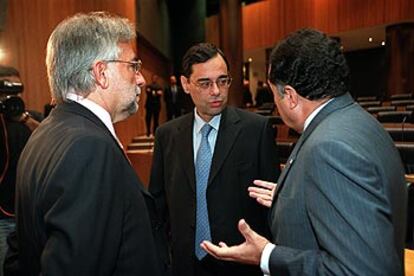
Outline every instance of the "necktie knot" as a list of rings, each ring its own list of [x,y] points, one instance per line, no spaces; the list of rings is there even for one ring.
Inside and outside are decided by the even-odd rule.
[[[207,138],[212,129],[212,126],[208,124],[204,124],[203,128],[202,126],[200,133],[201,132],[203,138]]]

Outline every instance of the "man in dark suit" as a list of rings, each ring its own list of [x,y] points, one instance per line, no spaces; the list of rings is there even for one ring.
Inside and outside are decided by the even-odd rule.
[[[297,142],[279,179],[273,200],[270,219],[273,243],[253,231],[243,219],[239,223],[239,229],[247,240],[240,245],[228,247],[222,243],[216,246],[206,241],[202,247],[218,258],[260,265],[264,274],[277,275],[404,275],[404,246],[406,215],[406,187],[402,162],[391,138],[380,124],[354,101],[348,91],[348,66],[337,42],[316,30],[304,29],[290,35],[273,50],[270,58],[269,81],[279,113],[286,124],[302,134]]]
[[[177,118],[182,114],[182,110],[183,106],[182,104],[183,100],[183,93],[182,89],[177,83],[176,77],[174,75],[170,76],[170,84],[165,88],[164,93],[164,100],[166,105],[167,119],[168,121],[172,119]]]
[[[145,89],[146,93],[146,104],[145,102],[146,115],[145,119],[146,123],[146,128],[147,132],[146,134],[148,137],[153,134],[154,135],[159,123],[159,117],[161,106],[161,97],[163,93],[161,86],[157,83],[158,77],[155,73],[152,76],[152,82],[148,85],[147,85]],[[151,120],[153,120],[153,130],[151,133]]]
[[[140,89],[146,83],[140,71],[141,62],[137,60],[132,44],[136,34],[127,19],[103,13],[77,14],[63,21],[55,28],[48,42],[46,63],[52,95],[58,104],[32,135],[21,155],[18,165],[16,195],[16,217],[18,260],[21,275],[160,275],[160,265],[145,201],[150,195],[145,192],[126,156],[113,128],[113,123],[123,120],[137,111]]]
[[[237,230],[236,223],[241,217],[248,217],[262,235],[268,236],[268,228],[266,224],[267,210],[248,196],[247,188],[257,177],[272,181],[279,176],[279,166],[275,144],[274,131],[269,124],[267,118],[232,107],[227,107],[228,91],[231,81],[228,64],[221,50],[211,44],[202,43],[189,48],[183,59],[183,74],[180,79],[185,92],[190,94],[195,105],[194,111],[164,124],[157,130],[149,190],[155,198],[164,222],[169,228],[171,244],[173,274],[177,276],[204,275],[261,275],[260,270],[252,266],[222,262],[208,256],[200,247],[201,237],[206,237],[214,242],[225,240],[232,244],[241,243],[242,237]],[[203,136],[203,131],[207,128],[209,132]]]

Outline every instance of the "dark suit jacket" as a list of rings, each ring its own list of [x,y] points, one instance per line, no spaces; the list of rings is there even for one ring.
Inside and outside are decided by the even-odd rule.
[[[182,106],[183,99],[184,93],[181,87],[182,86],[177,85],[177,88],[175,102],[173,102],[173,94],[171,86],[167,86],[164,91],[164,100],[166,104],[166,108],[168,112],[168,110],[174,111],[174,108],[177,107],[179,111],[180,110]]]
[[[119,145],[104,125],[93,113],[76,103],[66,103],[57,106],[32,135],[22,153],[18,166],[16,207],[17,211],[17,233],[19,256],[19,264],[23,271],[22,275],[161,275],[149,218],[144,198],[149,196],[145,191]]]
[[[273,203],[271,215],[271,226],[275,248],[271,254],[270,263],[270,275],[404,275],[403,254],[405,233],[406,187],[402,162],[391,138],[377,121],[354,102],[348,93],[336,98],[320,111],[299,139],[278,181],[278,186]]]
[[[149,111],[159,111],[161,107],[161,96],[156,92],[162,91],[162,90],[161,86],[156,83],[152,83],[148,85],[147,85],[145,89],[146,93],[146,97],[145,108]]]
[[[223,111],[212,161],[207,191],[207,199],[212,238],[214,243],[225,241],[230,245],[239,244],[244,240],[237,228],[238,219],[244,218],[260,233],[268,236],[267,219],[267,210],[248,196],[247,188],[252,185],[253,179],[260,179],[275,181],[279,174],[279,167],[273,131],[265,117],[237,109],[229,107]],[[196,203],[193,140],[193,127],[194,113],[190,113],[164,124],[157,130],[155,144],[152,170],[149,189],[155,198],[165,222],[170,226],[173,271],[176,276],[194,275],[194,265],[195,221]],[[233,263],[220,262],[221,268],[217,275],[262,275],[257,267],[237,265]]]

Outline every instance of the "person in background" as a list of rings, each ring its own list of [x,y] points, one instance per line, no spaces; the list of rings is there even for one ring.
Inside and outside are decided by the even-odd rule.
[[[231,84],[231,78],[228,63],[222,51],[212,44],[202,43],[193,46],[186,53],[183,59],[183,73],[181,81],[185,93],[190,94],[196,108],[190,113],[168,122],[159,127],[156,133],[154,151],[149,190],[154,197],[164,226],[170,238],[173,276],[212,275],[262,275],[260,270],[256,267],[223,262],[207,256],[200,246],[200,242],[206,238],[213,241],[227,240],[231,244],[236,244],[244,240],[236,226],[237,220],[246,216],[264,237],[269,235],[267,224],[267,208],[261,206],[249,197],[247,189],[256,178],[275,182],[279,174],[279,162],[274,138],[276,133],[266,117],[232,107],[227,106],[229,88]]]
[[[291,34],[279,43],[271,53],[268,78],[277,108],[284,122],[301,134],[278,181],[271,207],[270,222],[272,233],[272,242],[254,231],[254,226],[250,227],[248,223],[249,219],[239,221],[238,226],[245,239],[244,243],[228,247],[224,238],[215,245],[208,241],[203,242],[202,247],[218,259],[259,265],[265,275],[404,275],[404,247],[406,216],[407,189],[401,159],[392,139],[377,120],[355,103],[348,90],[349,70],[344,56],[338,43],[321,32],[311,29],[303,29]]]
[[[7,66],[0,65],[0,100],[2,104],[0,115],[0,147],[1,151],[0,164],[0,268],[2,268],[7,249],[6,237],[15,229],[15,214],[14,205],[17,163],[23,149],[33,130],[38,126],[39,122],[34,119],[28,112],[24,110],[24,103],[19,96],[13,98],[22,104],[18,105],[13,104],[14,107],[21,107],[21,110],[13,108],[7,108],[7,97],[19,95],[23,90],[21,83],[19,72],[15,68]],[[6,89],[12,89],[15,84],[21,91],[15,95]],[[4,83],[13,84],[10,86],[4,87]],[[3,276],[3,269],[0,269],[0,276]],[[12,102],[8,103],[12,106]]]
[[[249,80],[245,80],[247,79],[243,80],[243,106],[247,108],[252,107],[253,103],[252,99],[252,95],[250,91],[250,85]]]
[[[259,107],[263,106],[266,103],[272,103],[273,105],[273,97],[270,90],[268,88],[266,84],[259,80],[257,83],[256,96],[255,98],[256,106]]]
[[[164,100],[166,105],[167,119],[168,121],[172,119],[177,118],[182,114],[182,109],[183,93],[182,89],[177,83],[176,77],[172,74],[170,77],[170,84],[165,88],[164,93]]]
[[[141,63],[134,50],[135,31],[127,19],[102,12],[94,12],[87,14],[78,14],[62,21],[54,30],[48,40],[46,62],[51,93],[57,105],[31,136],[22,153],[17,167],[16,196],[16,234],[10,243],[15,254],[8,254],[17,260],[4,267],[8,274],[17,273],[9,269],[17,268],[20,275],[162,275],[145,199],[149,197],[126,156],[112,125],[125,119],[137,111],[140,92],[145,83],[141,71]]]
[[[146,124],[146,128],[147,132],[146,133],[147,137],[148,137],[155,133],[159,123],[159,117],[161,106],[161,97],[163,93],[161,86],[157,83],[158,77],[155,73],[152,76],[152,82],[148,85],[147,85],[145,90],[146,92],[146,102],[145,106],[146,110],[146,118],[145,116]],[[151,132],[151,121],[153,118],[153,132]]]

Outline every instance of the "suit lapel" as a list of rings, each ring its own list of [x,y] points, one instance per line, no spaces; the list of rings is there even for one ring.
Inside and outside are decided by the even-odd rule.
[[[335,111],[351,104],[354,102],[352,98],[349,93],[345,93],[347,94],[337,97],[325,106],[316,116],[311,122],[309,126],[307,127],[305,131],[300,137],[296,144],[296,145],[288,159],[286,166],[281,173],[277,183],[278,184],[276,189],[272,203],[272,209],[277,199],[277,197],[284,185],[284,183],[290,169],[293,165],[297,155],[302,146],[307,139],[320,123],[322,121],[330,114]]]
[[[224,162],[231,149],[234,145],[234,142],[239,134],[241,129],[241,125],[237,123],[240,121],[239,115],[235,111],[235,109],[228,107],[223,111],[219,129],[215,147],[211,167],[209,179],[209,185],[213,182]]]
[[[195,191],[195,169],[194,164],[193,141],[193,128],[194,114],[191,113],[184,116],[187,116],[183,120],[182,124],[178,126],[176,130],[177,132],[175,144],[178,148],[178,152],[180,160],[180,164],[185,172],[186,176],[187,176],[189,185],[190,185],[192,190]]]
[[[123,147],[121,147],[120,142],[115,139],[115,138],[109,130],[101,120],[92,112],[83,106],[75,102],[67,102],[69,103],[64,103],[57,106],[63,110],[61,111],[68,112],[78,114],[78,115],[83,117],[91,121],[99,127],[104,132],[111,137],[112,141],[116,144],[119,149],[124,157],[132,167],[132,165]]]

